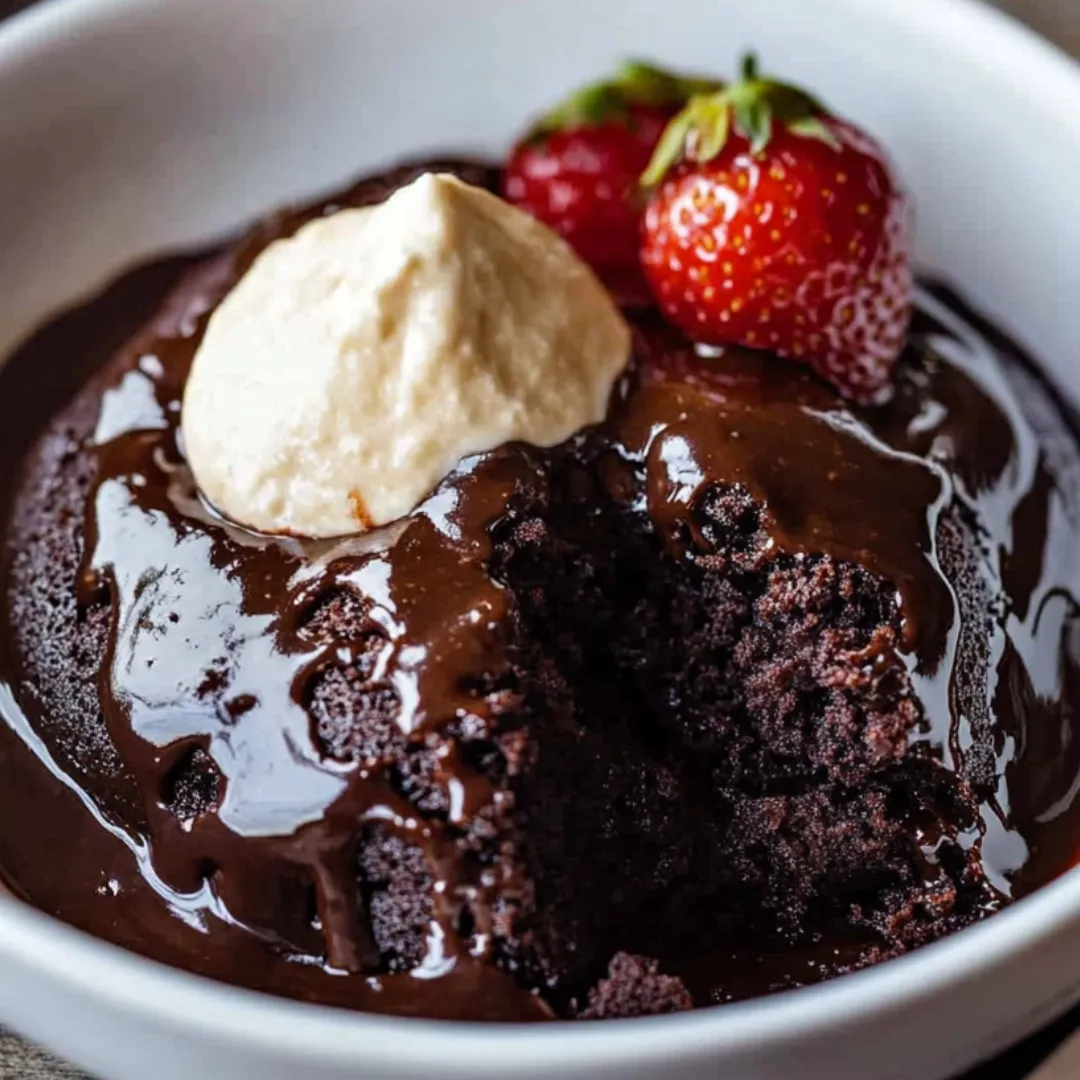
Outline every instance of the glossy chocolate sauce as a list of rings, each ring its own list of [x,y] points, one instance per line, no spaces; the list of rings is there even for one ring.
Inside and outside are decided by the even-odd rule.
[[[506,862],[484,867],[465,857],[453,838],[503,797],[443,733],[452,723],[496,724],[500,700],[485,690],[511,669],[513,599],[490,572],[493,528],[514,504],[553,498],[544,454],[516,445],[464,461],[410,517],[364,536],[317,542],[253,535],[220,519],[200,498],[184,460],[179,420],[183,382],[210,312],[264,246],[317,214],[382,198],[403,173],[263,225],[240,246],[204,260],[163,262],[135,272],[29,341],[3,370],[3,476],[11,476],[41,428],[93,371],[99,403],[92,435],[79,450],[95,460],[78,585],[80,611],[108,602],[111,612],[98,691],[107,732],[136,786],[140,821],[112,814],[60,762],[14,644],[3,642],[0,747],[0,803],[10,827],[0,831],[0,872],[26,899],[80,927],[167,962],[260,989],[381,1012],[506,1020],[548,1018],[549,1006],[490,963],[492,925],[500,903],[524,889]],[[990,780],[962,845],[980,847],[986,875],[1002,903],[1052,878],[1073,862],[1080,750],[1070,725],[1080,694],[1075,596],[1080,592],[1080,455],[1057,402],[1016,349],[941,290],[922,290],[912,347],[889,405],[854,411],[805,370],[751,352],[702,357],[649,313],[635,314],[636,357],[604,424],[557,452],[609,458],[608,483],[614,498],[627,491],[676,559],[695,544],[695,503],[712,483],[743,484],[767,510],[777,552],[824,554],[859,564],[896,585],[902,622],[898,647],[864,662],[905,668],[924,711],[912,738],[951,770]],[[311,682],[329,667],[364,663],[398,701],[397,722],[412,740],[437,742],[444,812],[422,816],[385,774],[382,761],[337,754],[318,737],[309,712]],[[425,957],[410,973],[385,974],[362,917],[353,864],[357,832],[373,824],[420,847],[437,883]],[[209,756],[218,772],[215,810],[184,817],[170,805],[170,785],[195,750]],[[320,634],[311,616],[328,597],[360,597],[365,631],[350,642]],[[734,997],[805,979],[774,970],[807,964],[806,953],[756,962]],[[965,760],[990,725],[995,760],[974,764]],[[957,556],[949,536],[959,529],[980,554]],[[64,384],[43,385],[44,368],[63,374]],[[920,837],[929,864],[939,838]],[[483,168],[461,167],[474,182],[489,179]]]

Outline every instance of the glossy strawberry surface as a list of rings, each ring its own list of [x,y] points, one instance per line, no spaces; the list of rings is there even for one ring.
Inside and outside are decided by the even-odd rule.
[[[767,123],[761,132],[746,131],[735,118],[721,117],[720,149],[695,161],[695,150],[710,133],[685,122],[686,148],[669,167],[663,163],[644,221],[640,253],[644,270],[663,313],[697,342],[711,345],[740,344],[809,364],[851,398],[864,402],[879,400],[888,394],[891,372],[904,346],[911,313],[913,287],[910,205],[879,145],[851,124],[821,113],[807,100],[808,122]],[[697,110],[710,124],[718,111]]]
[[[586,124],[524,140],[514,150],[504,171],[504,197],[552,227],[573,245],[577,252],[616,290],[633,286],[638,294],[642,293],[638,254],[641,202],[638,180],[647,165],[664,127],[676,109],[640,104],[628,108],[625,114],[596,124]]]

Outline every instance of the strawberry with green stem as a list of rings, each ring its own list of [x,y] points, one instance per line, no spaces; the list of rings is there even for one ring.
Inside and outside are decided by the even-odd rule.
[[[649,284],[663,313],[697,343],[756,347],[809,365],[853,399],[869,404],[888,397],[892,369],[904,347],[912,308],[911,218],[909,202],[879,144],[853,125],[834,116],[805,91],[760,75],[752,55],[744,61],[740,79],[721,90],[695,95],[669,123],[641,180],[651,195],[644,218],[640,255]]]
[[[610,79],[590,85],[570,96],[537,123],[515,147],[504,170],[503,197],[546,223],[571,243],[623,300],[648,298],[638,259],[641,201],[638,182],[667,123],[693,95],[718,90],[718,82],[681,77],[640,61],[627,61]]]

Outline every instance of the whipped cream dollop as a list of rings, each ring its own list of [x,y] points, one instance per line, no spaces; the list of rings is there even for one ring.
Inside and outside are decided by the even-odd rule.
[[[515,440],[547,448],[604,418],[613,384],[629,360],[630,330],[604,287],[564,241],[543,225],[492,194],[447,175],[428,173],[374,207],[345,210],[308,223],[293,236],[268,245],[211,317],[191,369],[183,400],[182,427],[187,458],[203,494],[226,517],[259,531],[321,538],[352,533],[393,521],[411,512],[463,458]]]

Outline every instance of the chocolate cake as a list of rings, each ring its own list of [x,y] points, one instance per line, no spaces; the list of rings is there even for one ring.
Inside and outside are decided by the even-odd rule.
[[[234,248],[142,269],[37,335],[2,371],[7,511],[0,798],[9,826],[0,837],[0,870],[18,894],[59,917],[149,956],[262,990],[375,1011],[475,1019],[609,1018],[681,1010],[808,983],[888,959],[983,919],[1071,865],[1080,746],[1072,727],[1080,692],[1075,594],[1080,583],[1080,455],[1064,409],[1019,350],[942,289],[926,285],[891,402],[857,409],[803,367],[734,348],[705,358],[649,308],[631,311],[636,353],[604,423],[549,451],[514,444],[465,460],[408,519],[339,542],[258,536],[222,521],[200,501],[178,440],[179,396],[206,318],[263,247],[319,213],[375,202],[419,171],[414,166],[360,184],[322,204],[269,220]],[[440,161],[470,182],[498,188],[494,169]]]

